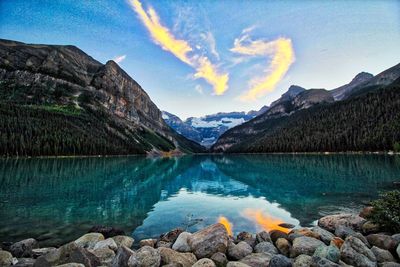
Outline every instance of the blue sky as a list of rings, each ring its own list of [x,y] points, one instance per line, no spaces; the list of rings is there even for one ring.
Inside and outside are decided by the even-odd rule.
[[[292,83],[308,88],[334,88],[349,82],[358,72],[365,71],[376,74],[400,62],[400,1],[242,1],[236,0],[206,1],[126,0],[116,1],[50,1],[0,0],[0,38],[12,39],[29,43],[74,44],[96,59],[104,63],[110,59],[120,58],[120,66],[143,87],[160,109],[169,111],[182,117],[197,116],[223,111],[245,111],[256,109],[277,99]]]

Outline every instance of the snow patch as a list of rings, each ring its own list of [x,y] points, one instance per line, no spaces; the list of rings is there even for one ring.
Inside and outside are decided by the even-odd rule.
[[[192,127],[199,128],[213,128],[221,126],[225,126],[229,128],[236,126],[245,122],[245,118],[233,118],[225,117],[218,120],[216,120],[206,121],[201,118],[193,118],[191,122]]]

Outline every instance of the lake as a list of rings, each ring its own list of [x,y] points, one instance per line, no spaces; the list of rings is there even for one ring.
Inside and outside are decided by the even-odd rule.
[[[392,189],[394,181],[400,181],[400,156],[385,155],[283,155],[207,155],[170,158],[148,158],[140,156],[120,157],[9,159],[0,159],[0,241],[15,241],[30,237],[37,238],[44,245],[57,245],[74,239],[85,233],[92,225],[105,225],[120,228],[137,240],[157,236],[176,227],[182,227],[194,231],[217,221],[222,216],[229,220],[234,234],[244,231],[256,232],[269,227],[272,222],[284,222],[300,226],[311,226],[323,215],[344,211],[357,212],[370,200],[376,198],[379,192]]]

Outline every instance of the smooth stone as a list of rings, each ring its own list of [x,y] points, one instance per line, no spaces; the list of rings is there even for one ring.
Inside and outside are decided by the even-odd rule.
[[[158,242],[157,240],[156,246],[157,248],[161,247],[172,248],[172,243],[170,242],[165,241],[161,240],[159,240]]]
[[[292,247],[290,243],[287,239],[282,238],[278,238],[278,240],[276,240],[275,244],[279,252],[284,255],[288,257],[290,256],[290,252]]]
[[[98,258],[101,263],[102,264],[107,266],[111,265],[112,262],[116,254],[115,254],[114,250],[111,249],[107,247],[101,247],[103,248],[99,248],[89,251],[92,253]]]
[[[345,239],[346,237],[356,233],[352,228],[342,225],[340,225],[336,227],[335,231],[335,235],[340,238]]]
[[[298,255],[305,254],[312,256],[317,248],[320,246],[326,246],[323,242],[318,239],[313,238],[311,237],[304,236],[294,239],[292,248],[291,253],[291,257],[297,257]]]
[[[105,226],[99,225],[95,226],[94,226],[87,232],[90,233],[101,233],[104,237],[105,238],[109,238],[115,236],[121,235],[125,235],[125,232],[122,230],[117,228]]]
[[[361,234],[362,233],[356,232],[356,233],[349,235],[355,237],[361,240],[366,246],[370,248],[371,247],[366,237]]]
[[[128,267],[128,263],[129,259],[134,253],[131,249],[123,245],[122,246],[118,248],[116,255],[113,260],[111,264],[112,267]]]
[[[318,220],[318,226],[319,226],[329,231],[334,232],[336,228],[340,225],[346,226],[351,228],[354,230],[361,230],[362,225],[367,221],[363,218],[357,215],[351,214],[338,214],[336,215],[330,215],[323,217]]]
[[[27,257],[32,257],[32,249],[37,248],[38,248],[38,243],[35,239],[31,238],[27,238],[29,239],[22,240],[11,245],[9,250],[13,256],[18,258]]]
[[[389,262],[395,262],[395,260],[392,254],[387,250],[382,249],[375,246],[374,245],[371,249],[371,250],[375,256],[378,262],[378,263]]]
[[[213,260],[217,267],[224,267],[226,266],[228,262],[227,258],[225,254],[220,252],[216,252],[218,253],[213,254],[211,258]]]
[[[97,242],[104,240],[104,236],[100,233],[87,233],[76,240],[74,241],[77,246],[80,247],[91,249],[93,249]]]
[[[340,253],[339,249],[335,246],[333,245],[329,245],[331,246],[321,246],[316,249],[313,255],[314,256],[327,259],[328,260],[335,263],[339,263],[340,257]]]
[[[117,243],[118,248],[122,246],[124,246],[128,248],[131,248],[134,242],[134,239],[131,237],[130,236],[118,235],[111,238],[115,241],[116,245]]]
[[[172,248],[173,249],[180,252],[190,252],[191,250],[191,249],[188,243],[188,240],[192,234],[188,232],[183,232],[181,233],[180,233],[173,245]]]
[[[311,267],[339,267],[340,265],[329,260],[328,259],[316,256],[313,256],[312,258]]]
[[[160,236],[160,240],[163,241],[171,243],[174,243],[178,237],[184,230],[181,228],[176,228]]]
[[[260,253],[264,252],[272,254],[277,254],[279,253],[278,250],[272,243],[268,242],[262,242],[260,243],[259,243],[255,246],[254,251],[256,253]]]
[[[115,241],[111,238],[106,238],[108,239],[102,240],[96,243],[93,249],[95,250],[97,249],[104,248],[108,248],[115,251],[119,248],[118,247]]]
[[[80,263],[68,263],[64,264],[55,266],[56,267],[85,267],[85,265]]]
[[[128,262],[128,266],[131,267],[156,267],[160,266],[161,262],[161,257],[160,252],[152,247],[148,246],[144,246],[137,251],[129,258]]]
[[[321,240],[327,245],[329,245],[331,241],[335,236],[335,235],[328,231],[318,226],[316,226],[311,229],[311,231],[312,231],[318,234],[319,234]]]
[[[391,251],[393,251],[396,249],[397,241],[391,236],[383,234],[371,234],[367,236],[367,238],[368,242],[373,246],[379,247],[379,248]]]
[[[249,244],[244,241],[242,241],[237,244],[235,244],[232,242],[229,243],[227,252],[228,258],[235,260],[239,260],[252,253],[253,249],[252,248]]]
[[[380,227],[379,224],[374,223],[370,221],[368,221],[362,225],[362,231],[363,233],[369,235],[367,234],[371,234],[378,233],[380,231]]]
[[[197,262],[196,256],[192,253],[181,253],[169,248],[162,247],[157,249],[160,253],[161,257],[161,262],[162,264],[166,264],[177,263],[182,265],[182,267],[189,267],[193,265],[193,264]]]
[[[11,253],[10,252],[1,250],[0,253],[0,266],[11,266],[11,265],[13,262],[13,257]]]
[[[252,267],[268,267],[270,261],[272,257],[272,255],[267,253],[253,253],[249,255],[248,255],[239,261]]]
[[[340,249],[341,253],[341,260],[348,264],[352,265],[356,267],[373,267],[377,266],[376,262],[376,258],[372,251],[360,240],[357,237],[349,236],[345,241]]]
[[[32,249],[32,256],[35,258],[37,258],[41,256],[45,255],[50,252],[57,250],[55,247],[48,247],[46,248],[40,248]]]
[[[312,261],[312,257],[308,255],[304,254],[297,256],[294,261],[293,266],[294,267],[309,267],[311,265]]]
[[[283,255],[279,255],[281,254],[277,255],[274,255],[271,259],[269,263],[269,267],[291,267],[292,265],[292,263],[290,259]]]
[[[49,266],[60,265],[69,262],[70,257],[73,251],[77,249],[78,247],[75,242],[71,242],[62,246],[56,250],[52,250],[42,256],[38,257],[36,261],[34,266],[36,267]]]
[[[81,247],[79,247],[72,251],[68,261],[76,263],[81,263],[85,265],[87,267],[96,267],[100,265],[100,259],[92,253],[85,248]]]
[[[258,243],[265,242],[272,242],[271,238],[268,232],[264,231],[262,231],[256,234],[256,240]]]
[[[269,232],[270,237],[273,243],[275,243],[278,238],[283,238],[288,239],[288,234],[285,233],[279,230],[273,230]]]
[[[224,225],[218,223],[207,227],[197,232],[192,234],[188,239],[188,243],[192,251],[198,259],[203,258],[210,258],[214,253],[219,252],[226,253],[229,238],[228,234]]]
[[[252,234],[248,232],[241,232],[237,235],[236,240],[238,244],[241,241],[243,241],[247,243],[253,248],[255,246],[256,242],[256,237]]]
[[[248,265],[240,262],[234,261],[230,261],[232,262],[228,262],[226,266],[227,267],[251,267]]]
[[[216,265],[212,260],[207,258],[202,258],[204,259],[201,259],[195,263],[192,267],[216,267]]]
[[[31,258],[18,258],[17,261],[17,263],[14,263],[13,267],[33,267],[36,261],[35,259]]]
[[[140,247],[149,246],[154,248],[157,242],[157,240],[155,239],[144,239],[139,242],[140,246]]]
[[[278,226],[288,229],[291,229],[297,227],[295,225],[288,223],[280,223],[282,224],[278,224]]]

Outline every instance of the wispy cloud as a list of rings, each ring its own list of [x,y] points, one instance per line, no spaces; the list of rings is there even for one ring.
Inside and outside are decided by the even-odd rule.
[[[240,96],[240,99],[244,101],[252,101],[274,90],[277,84],[281,81],[291,65],[295,60],[295,56],[291,40],[288,38],[279,38],[273,41],[259,40],[252,41],[249,35],[252,29],[248,28],[243,31],[241,37],[235,39],[233,48],[230,48],[232,52],[245,56],[253,57],[258,56],[267,56],[272,58],[270,64],[265,66],[264,75],[252,79],[249,83],[250,87],[244,94]]]
[[[196,84],[195,89],[199,94],[203,95],[204,94],[203,89],[201,85],[197,85]]]
[[[217,69],[205,55],[196,55],[188,41],[176,38],[172,32],[165,26],[161,22],[156,12],[152,7],[148,8],[147,13],[143,8],[142,3],[138,0],[130,0],[130,3],[133,9],[138,15],[140,19],[150,33],[152,40],[164,50],[170,52],[180,60],[195,69],[197,71],[194,75],[195,78],[202,78],[212,85],[216,95],[222,95],[228,88],[228,81],[229,77],[227,73],[221,75],[217,70]]]
[[[126,59],[126,55],[119,55],[121,56],[117,56],[112,60],[115,61],[116,63],[120,63]]]
[[[209,31],[205,33],[200,34],[202,35],[201,36],[206,43],[208,44],[211,54],[212,54],[219,60],[220,58],[219,53],[217,51],[216,46],[216,42],[213,34]]]

